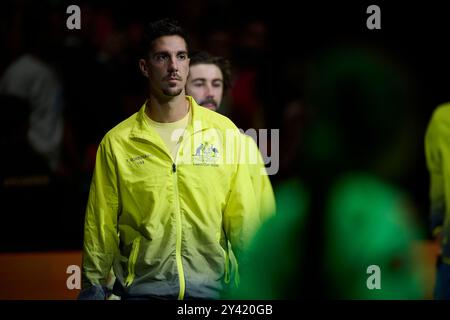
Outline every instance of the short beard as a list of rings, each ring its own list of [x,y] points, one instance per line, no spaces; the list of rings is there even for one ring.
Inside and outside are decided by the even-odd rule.
[[[163,89],[162,91],[165,96],[174,97],[180,95],[182,93],[183,89],[179,89],[179,91],[173,92],[170,91],[166,89]]]
[[[200,102],[199,105],[204,106],[207,104],[213,104],[215,109],[219,108],[217,103],[214,99],[210,98],[208,99],[206,99]]]

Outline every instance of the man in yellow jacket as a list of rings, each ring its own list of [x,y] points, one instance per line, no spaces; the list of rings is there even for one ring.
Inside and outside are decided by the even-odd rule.
[[[218,299],[229,281],[229,242],[239,262],[245,264],[243,253],[260,223],[257,200],[254,194],[248,169],[244,162],[239,129],[227,118],[200,106],[190,97],[185,95],[185,86],[189,68],[188,48],[185,34],[176,22],[165,19],[149,24],[146,36],[148,47],[145,57],[139,61],[141,71],[149,80],[149,96],[140,111],[118,125],[106,134],[99,147],[86,211],[83,260],[83,285],[79,299],[105,299],[104,288],[112,266],[116,279],[113,293],[125,299],[145,298],[176,299]]]

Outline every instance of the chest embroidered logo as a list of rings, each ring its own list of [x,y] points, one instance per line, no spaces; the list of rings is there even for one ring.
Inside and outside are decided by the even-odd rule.
[[[195,165],[218,166],[218,162],[220,158],[219,155],[219,151],[217,147],[212,144],[208,142],[202,142],[195,150],[195,154],[193,154],[193,164]]]

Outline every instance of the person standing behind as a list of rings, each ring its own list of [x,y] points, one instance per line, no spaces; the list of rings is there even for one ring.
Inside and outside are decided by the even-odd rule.
[[[139,111],[115,127],[106,134],[99,146],[86,210],[83,261],[83,278],[80,299],[104,299],[106,282],[112,265],[116,279],[113,293],[124,299],[218,299],[226,288],[229,276],[226,256],[232,249],[240,263],[245,264],[245,249],[260,224],[256,201],[247,169],[241,162],[239,129],[227,118],[200,106],[190,97],[185,95],[185,86],[189,68],[188,46],[186,34],[176,21],[164,19],[149,24],[146,34],[144,56],[139,61],[140,70],[148,80],[149,97]]]
[[[441,253],[438,258],[436,280],[434,294],[434,299],[450,299],[450,244],[449,240],[450,228],[449,208],[450,200],[450,188],[447,186],[450,181],[450,173],[449,169],[450,157],[450,146],[448,138],[450,131],[450,102],[438,107],[434,112],[428,125],[425,137],[425,153],[428,171],[430,178],[430,188],[429,195],[430,199],[431,223],[432,236],[438,241],[441,248]]]
[[[231,74],[229,61],[224,58],[211,56],[205,51],[194,52],[190,57],[190,69],[186,85],[186,94],[192,96],[197,102],[200,105],[211,110],[218,112],[224,95],[231,85]],[[261,220],[265,220],[275,212],[275,201],[272,186],[267,174],[261,154],[256,143],[249,135],[243,134],[245,149],[249,151],[248,156],[248,165],[254,191],[257,196],[260,207]]]
[[[203,51],[199,51],[192,54],[190,58],[190,70],[186,85],[186,94],[191,96],[202,106],[213,111],[218,111],[225,93],[230,88],[231,76],[229,61],[221,57],[214,57]],[[248,167],[252,183],[254,193],[257,199],[257,204],[261,222],[265,221],[275,213],[275,198],[271,183],[269,179],[258,147],[252,137],[242,133],[244,143],[244,147],[248,152]],[[234,285],[233,291],[240,286],[239,268],[233,251],[230,251],[229,257],[231,264],[231,276],[230,280]]]

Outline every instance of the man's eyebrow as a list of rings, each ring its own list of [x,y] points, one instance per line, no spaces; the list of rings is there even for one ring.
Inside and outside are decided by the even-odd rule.
[[[168,53],[168,51],[166,50],[157,50],[159,51],[154,51],[151,53],[156,54]]]
[[[198,78],[194,78],[193,77],[192,82],[203,81],[201,82],[206,82],[207,80],[206,78],[202,77],[196,77]],[[212,82],[223,82],[223,79],[217,78],[213,79],[212,78]]]
[[[206,78],[200,77],[196,77],[198,78],[193,78],[192,80],[193,82],[198,81],[200,81],[205,82],[206,80]]]
[[[170,55],[170,51],[164,50],[160,50],[162,51],[157,51],[153,52],[153,55],[163,54]],[[184,50],[181,50],[176,52],[177,55],[182,54],[188,54],[188,52]]]

